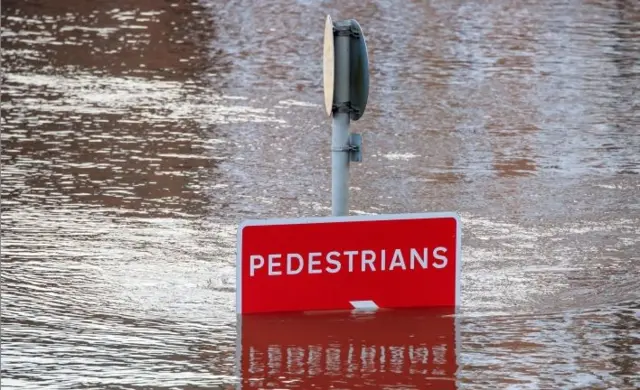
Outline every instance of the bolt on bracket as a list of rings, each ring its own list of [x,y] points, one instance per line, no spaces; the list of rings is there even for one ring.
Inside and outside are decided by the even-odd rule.
[[[350,133],[349,137],[350,155],[350,161],[355,162],[362,162],[363,157],[362,156],[362,138],[361,134],[355,133]]]

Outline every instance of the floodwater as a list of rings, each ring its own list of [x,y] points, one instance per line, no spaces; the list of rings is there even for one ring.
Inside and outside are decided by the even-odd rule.
[[[628,389],[640,387],[640,2],[634,0],[321,1],[6,0],[2,2],[2,269],[2,388],[154,388],[230,388],[242,381],[245,387],[313,388]],[[322,105],[322,34],[327,13],[335,20],[355,18],[364,29],[370,57],[371,87],[367,112],[351,129],[364,135],[364,162],[351,165],[351,214],[458,211],[463,223],[462,305],[456,317],[424,311],[351,317],[347,315],[242,319],[242,337],[238,337],[235,307],[235,236],[238,223],[247,218],[321,216],[330,214],[330,124]]]

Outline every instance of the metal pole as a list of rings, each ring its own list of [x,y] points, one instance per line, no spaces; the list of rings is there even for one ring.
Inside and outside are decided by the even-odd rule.
[[[349,145],[349,135],[350,113],[346,110],[339,110],[333,113],[332,130],[332,216],[343,216],[348,215],[349,169],[350,158]],[[335,104],[339,107],[350,101],[350,62],[349,57],[350,39],[350,35],[337,35],[335,41]]]

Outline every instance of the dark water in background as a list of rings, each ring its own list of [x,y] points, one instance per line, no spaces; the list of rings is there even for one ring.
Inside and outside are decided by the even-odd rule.
[[[2,2],[2,386],[8,388],[220,388],[235,384],[239,373],[252,384],[322,388],[334,380],[338,387],[403,385],[421,388],[637,388],[640,382],[640,4],[636,0],[487,1],[192,1],[132,1],[6,0]],[[370,57],[371,91],[367,113],[351,127],[365,136],[364,163],[352,165],[352,213],[459,211],[463,222],[463,305],[455,323],[438,315],[419,312],[403,317],[288,319],[278,324],[246,323],[243,348],[248,364],[236,365],[235,234],[239,221],[250,218],[330,215],[330,122],[322,110],[322,34],[326,13],[334,19],[356,18],[365,31]]]

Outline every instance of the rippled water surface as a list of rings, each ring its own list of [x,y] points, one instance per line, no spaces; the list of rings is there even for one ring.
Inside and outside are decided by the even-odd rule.
[[[8,388],[230,388],[242,381],[245,387],[352,388],[495,388],[632,389],[640,386],[640,3],[634,0],[488,1],[299,1],[5,0],[2,4],[2,243],[2,386]],[[435,211],[458,211],[463,223],[462,307],[456,317],[421,311],[394,315],[261,318],[238,321],[235,315],[235,233],[241,219],[330,215],[330,123],[322,108],[322,33],[327,13],[335,20],[356,18],[364,29],[370,57],[371,91],[366,114],[352,126],[365,140],[364,161],[351,167],[351,214]]]

